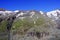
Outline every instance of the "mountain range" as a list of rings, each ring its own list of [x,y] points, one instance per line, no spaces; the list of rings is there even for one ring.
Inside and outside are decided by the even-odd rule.
[[[48,17],[54,19],[52,20],[56,20],[60,18],[60,10],[56,10],[47,12],[40,11],[32,10],[18,10],[12,11],[6,10],[2,9],[4,10],[0,9],[0,17],[4,17],[3,18],[14,15],[17,17],[15,18],[20,18],[29,17],[27,16],[31,17],[36,14],[39,14],[37,15],[41,14]],[[38,18],[38,17],[37,16],[37,18]]]
[[[23,34],[25,38],[22,39],[25,39],[26,38],[26,40],[28,40],[30,38],[31,39],[32,38],[32,40],[35,40],[35,38],[38,38],[39,39],[40,37],[43,38],[42,40],[48,40],[48,37],[49,39],[52,39],[52,38],[58,40],[56,37],[56,34],[60,38],[59,34],[60,34],[60,30],[59,29],[60,29],[60,10],[58,9],[57,10],[49,11],[49,12],[37,11],[37,10],[15,10],[15,11],[10,11],[10,10],[0,9],[0,32],[6,32],[7,28],[9,30],[12,28],[12,29],[14,36],[13,36],[13,40],[18,40],[18,39],[16,39],[14,37],[16,37],[17,36],[20,37],[20,36],[22,37]],[[44,39],[45,37],[44,35],[48,35],[46,36],[46,39]],[[33,38],[33,35],[37,37],[35,37]],[[30,35],[28,39],[28,35]],[[41,35],[41,33],[44,33]],[[18,34],[18,35],[15,35],[15,34]],[[37,34],[38,32],[39,34]],[[18,36],[19,34],[20,36]],[[38,36],[38,35],[40,35]],[[30,37],[31,36],[31,38]],[[16,32],[17,32],[17,33]],[[33,34],[33,35],[32,34]],[[21,38],[20,39],[21,39]]]

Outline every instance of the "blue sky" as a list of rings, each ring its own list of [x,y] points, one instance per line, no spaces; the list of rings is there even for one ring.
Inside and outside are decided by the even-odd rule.
[[[37,10],[46,11],[44,12],[49,11],[50,11],[58,9],[60,9],[60,0],[0,0],[0,8],[3,8],[9,10]]]

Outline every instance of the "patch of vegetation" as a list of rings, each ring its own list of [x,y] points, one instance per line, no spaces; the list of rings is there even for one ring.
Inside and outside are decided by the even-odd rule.
[[[39,18],[38,20],[37,18],[36,24],[37,26],[42,25],[45,23],[45,19],[41,18]]]
[[[1,22],[0,25],[0,32],[5,32],[6,30],[7,21],[5,20]]]
[[[30,29],[30,28],[34,27],[34,22],[32,21],[26,20],[28,19],[25,19],[21,20],[17,20],[17,21],[13,23],[12,30],[19,30],[19,32],[23,32],[23,33]]]

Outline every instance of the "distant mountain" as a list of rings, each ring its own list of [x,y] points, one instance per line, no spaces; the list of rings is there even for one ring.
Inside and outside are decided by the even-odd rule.
[[[51,11],[46,13],[48,17],[55,21],[57,24],[57,28],[60,29],[60,10],[59,9],[57,10]]]
[[[4,8],[0,8],[0,11],[5,11],[5,9]]]
[[[28,16],[31,17],[35,14],[43,14],[43,12],[39,11],[41,12],[34,10],[27,11],[21,10],[11,11],[5,10],[7,11],[0,11],[0,17],[5,17],[3,16],[7,17],[13,15],[17,16],[15,17],[17,18],[28,17]]]
[[[0,11],[0,16],[4,16],[2,17],[6,16],[4,17],[8,16],[7,17],[11,15],[15,15],[17,18],[21,17],[19,18],[24,17],[30,16],[31,17],[36,14],[40,15],[39,14],[46,16],[48,16],[48,17],[53,19],[56,20],[60,17],[60,10],[56,10],[44,13],[43,11],[30,10],[24,11],[26,10],[18,10],[12,11],[6,10],[1,8]]]
[[[47,16],[55,20],[59,19],[60,15],[60,10],[55,10],[53,11],[47,12]]]

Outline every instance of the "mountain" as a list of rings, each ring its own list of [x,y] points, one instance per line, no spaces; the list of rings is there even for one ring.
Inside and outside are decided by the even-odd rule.
[[[49,18],[50,18],[57,23],[57,28],[60,29],[60,10],[58,8],[57,10],[51,11],[46,13]]]
[[[21,39],[25,40],[23,39],[30,40],[28,39],[33,40],[41,40],[39,39],[43,40],[47,40],[50,39],[48,40],[53,39],[51,40],[59,38],[60,38],[60,34],[59,36],[60,32],[60,29],[59,31],[60,27],[60,10],[56,10],[48,12],[39,11],[35,10],[17,10],[13,11],[2,9],[0,11],[0,33],[3,32],[7,32],[5,31],[11,30],[13,33],[13,40],[18,40],[18,39],[21,40],[19,39],[23,40]],[[17,38],[18,37],[20,38]],[[58,38],[56,38],[56,37],[57,37]],[[15,38],[16,38],[17,39],[15,39]]]
[[[0,8],[0,11],[5,11],[5,9],[4,8]]]
[[[27,11],[21,10],[11,11],[5,10],[7,11],[0,11],[0,16],[3,17],[7,17],[13,15],[15,15],[17,19],[18,18],[22,18],[30,16],[31,18],[34,14],[39,13],[37,14],[42,14],[42,12],[37,11],[33,10]]]
[[[0,20],[4,20],[11,16],[15,16],[16,18],[16,20],[21,19],[28,18],[29,19],[34,18],[34,20],[35,20],[41,17],[41,16],[44,17],[42,16],[47,17],[53,20],[54,21],[58,22],[59,19],[60,21],[60,10],[59,9],[57,10],[52,11],[48,12],[39,11],[35,10],[19,10],[11,11],[3,9],[0,9]]]
[[[59,19],[60,15],[60,10],[55,10],[53,11],[47,12],[47,16],[55,20]]]

